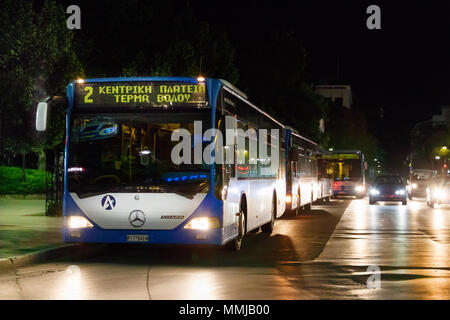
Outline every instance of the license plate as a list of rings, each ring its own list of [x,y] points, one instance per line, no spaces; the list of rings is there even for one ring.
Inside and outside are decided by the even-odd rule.
[[[140,235],[127,235],[127,242],[148,242],[148,235],[144,234]]]

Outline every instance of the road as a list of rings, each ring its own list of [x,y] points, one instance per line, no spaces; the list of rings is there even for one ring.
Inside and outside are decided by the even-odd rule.
[[[369,207],[367,199],[357,200],[339,199],[323,205],[314,206],[312,210],[290,219],[277,219],[274,233],[269,238],[260,233],[251,233],[246,237],[243,249],[236,253],[210,248],[186,247],[110,245],[89,258],[74,258],[29,266],[0,273],[0,299],[450,299],[450,206],[432,210],[426,206],[423,200],[410,201],[407,206],[384,203]],[[369,281],[372,287],[368,287],[367,280],[380,279],[380,282]]]

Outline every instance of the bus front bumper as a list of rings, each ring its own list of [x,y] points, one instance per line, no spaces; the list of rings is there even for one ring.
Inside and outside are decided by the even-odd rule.
[[[196,230],[180,228],[176,228],[172,230],[114,230],[102,229],[97,227],[81,229],[70,229],[65,227],[63,230],[63,240],[70,243],[75,242],[108,243],[137,243],[160,244],[205,244],[220,245],[224,244],[229,240],[233,238],[233,236],[227,238],[225,235],[229,235],[233,233],[234,225],[218,229],[200,230]]]

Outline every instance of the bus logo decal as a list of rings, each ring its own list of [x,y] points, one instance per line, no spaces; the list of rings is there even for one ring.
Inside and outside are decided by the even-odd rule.
[[[146,219],[145,215],[142,211],[138,210],[135,210],[131,212],[129,216],[129,221],[132,226],[138,228],[144,225],[146,221]]]
[[[106,210],[111,210],[115,207],[116,203],[116,201],[114,197],[109,195],[107,195],[102,198],[101,203],[102,207]]]

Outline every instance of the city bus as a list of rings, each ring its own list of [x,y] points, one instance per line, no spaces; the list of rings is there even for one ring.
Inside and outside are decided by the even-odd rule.
[[[80,79],[67,84],[66,140],[64,158],[64,184],[63,213],[65,220],[63,236],[65,242],[138,243],[195,244],[225,245],[239,251],[245,234],[250,231],[258,230],[271,235],[275,219],[281,216],[286,209],[285,126],[249,101],[245,94],[224,80],[182,77],[136,77],[123,78]],[[182,142],[186,148],[179,155],[190,160],[198,155],[197,148],[203,149],[213,143],[216,148],[210,154],[223,157],[230,152],[234,161],[206,162],[201,158],[191,162],[174,163],[172,155],[175,147]],[[250,130],[267,129],[264,138],[271,147],[267,158],[251,158],[251,137],[245,134]],[[49,98],[37,106],[36,127],[39,132],[46,129],[52,103],[56,98]],[[188,132],[194,138],[190,141],[174,141],[174,132]],[[219,131],[225,138],[227,128],[237,134],[220,146]],[[239,133],[244,132],[244,145],[237,143]],[[208,129],[217,129],[212,136]]]
[[[328,174],[332,177],[333,183],[333,197],[346,196],[354,196],[360,199],[366,196],[367,190],[365,179],[365,172],[367,165],[364,159],[364,154],[358,150],[335,150],[329,155],[325,155],[322,157],[328,161]]]
[[[325,168],[318,166],[322,163],[323,150],[314,142],[302,136],[294,129],[290,127],[286,127],[286,141],[287,149],[286,158],[286,169],[287,173],[286,178],[286,212],[292,214],[297,214],[302,210],[310,210],[313,203],[318,200],[329,200],[332,195],[331,180],[321,173]]]

